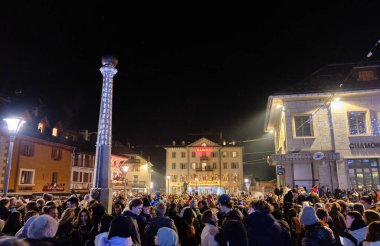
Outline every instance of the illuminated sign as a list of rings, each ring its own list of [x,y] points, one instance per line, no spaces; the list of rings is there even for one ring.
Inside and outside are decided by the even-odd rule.
[[[197,147],[196,149],[195,147],[195,152],[200,153],[208,153],[213,151],[214,150],[210,147]]]

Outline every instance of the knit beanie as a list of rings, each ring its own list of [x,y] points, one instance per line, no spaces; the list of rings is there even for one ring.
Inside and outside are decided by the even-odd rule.
[[[159,229],[157,233],[158,239],[158,246],[177,246],[178,244],[178,236],[176,232],[172,229],[165,227],[163,227]]]
[[[306,208],[305,206],[300,217],[300,220],[301,224],[306,225],[312,225],[318,222],[319,220],[317,216],[316,215],[315,211],[313,207],[307,206]]]

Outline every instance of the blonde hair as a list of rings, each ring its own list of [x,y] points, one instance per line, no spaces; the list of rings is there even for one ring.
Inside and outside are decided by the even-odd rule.
[[[59,221],[59,225],[60,225],[64,224],[68,222],[68,223],[75,224],[72,222],[74,222],[76,218],[75,217],[75,210],[72,208],[67,208],[62,214],[61,219]]]

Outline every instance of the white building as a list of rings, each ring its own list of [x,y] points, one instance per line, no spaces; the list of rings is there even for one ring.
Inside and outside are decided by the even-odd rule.
[[[212,193],[234,193],[243,190],[243,147],[232,145],[220,145],[206,138],[202,138],[186,146],[185,144],[165,147],[166,153],[166,192],[173,194],[180,194],[184,192],[194,192],[211,194]]]
[[[328,65],[314,73],[299,86],[295,88],[289,88],[280,93],[271,95],[268,100],[265,127],[266,131],[274,130],[275,148],[275,154],[268,157],[268,164],[277,165],[277,174],[278,185],[296,185],[310,187],[315,184],[334,190],[336,188],[355,188],[359,189],[373,187],[380,188],[379,173],[380,149],[380,83],[379,79],[380,63],[373,62],[364,66],[359,67],[351,64]]]

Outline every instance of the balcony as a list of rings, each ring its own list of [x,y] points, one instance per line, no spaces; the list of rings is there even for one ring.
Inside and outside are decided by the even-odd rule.
[[[215,169],[209,166],[206,166],[201,168],[197,168],[194,170],[199,171],[214,171]]]
[[[145,188],[145,186],[146,182],[144,181],[126,181],[126,184],[122,179],[120,180],[113,180],[112,183],[114,186],[123,186],[135,188]]]

